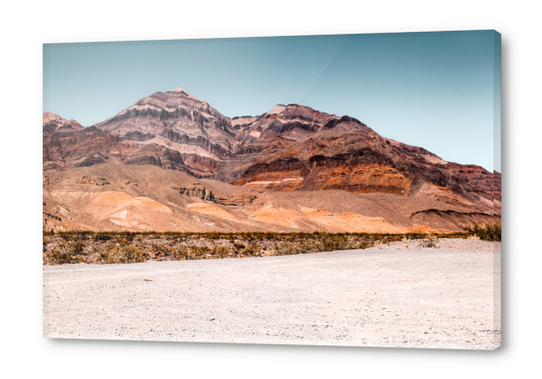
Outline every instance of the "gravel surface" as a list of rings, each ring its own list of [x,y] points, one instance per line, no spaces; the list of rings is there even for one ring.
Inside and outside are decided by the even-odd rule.
[[[500,244],[473,240],[437,240],[437,248],[422,248],[419,241],[396,243],[367,249],[275,257],[138,263],[122,265],[77,265],[44,266],[44,336],[51,338],[74,338],[294,344],[480,349],[493,349],[500,345]]]
[[[434,249],[452,250],[461,251],[489,251],[500,250],[500,243],[484,241],[472,238],[468,239],[454,238],[441,238],[434,241],[435,245]],[[381,249],[404,250],[414,250],[425,249],[429,239],[420,239],[418,240],[411,240],[403,242],[393,242],[388,244],[377,246]]]

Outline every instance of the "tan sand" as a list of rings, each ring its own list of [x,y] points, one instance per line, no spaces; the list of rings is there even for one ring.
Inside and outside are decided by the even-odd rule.
[[[500,251],[500,244],[466,240],[442,241],[440,249],[419,248],[400,243],[369,249],[278,257],[143,263],[123,265],[84,265],[44,266],[44,336],[55,338],[81,338],[253,343],[338,345],[436,348],[492,349],[500,345]]]

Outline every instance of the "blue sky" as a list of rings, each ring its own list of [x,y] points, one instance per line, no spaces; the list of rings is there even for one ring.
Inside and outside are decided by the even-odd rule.
[[[494,133],[495,122],[500,123],[500,35],[492,31],[457,32],[410,33],[191,40],[53,44],[44,45],[44,112],[54,112],[67,119],[74,119],[86,127],[113,116],[142,98],[156,92],[182,87],[226,116],[257,115],[268,111],[277,104],[300,103],[324,112],[355,117],[382,135],[406,143],[423,147],[452,162],[481,165],[487,169],[500,171],[500,152],[494,153],[494,145],[500,146],[500,133]]]

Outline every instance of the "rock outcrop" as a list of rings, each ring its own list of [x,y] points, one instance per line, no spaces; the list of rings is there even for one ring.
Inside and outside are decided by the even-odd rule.
[[[43,136],[48,135],[58,131],[67,130],[81,130],[85,128],[74,120],[66,120],[54,113],[50,112],[43,113]]]
[[[252,195],[247,194],[235,197],[221,197],[216,195],[212,190],[202,187],[200,183],[196,183],[193,187],[187,187],[171,186],[170,188],[176,191],[180,194],[189,197],[196,197],[202,200],[211,202],[225,206],[230,207],[241,207],[247,205],[252,204],[257,197]]]

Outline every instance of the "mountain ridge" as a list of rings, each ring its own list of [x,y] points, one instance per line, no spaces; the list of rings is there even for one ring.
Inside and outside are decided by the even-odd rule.
[[[480,219],[482,214],[500,216],[500,173],[491,173],[479,166],[448,162],[422,147],[412,146],[381,136],[361,121],[345,115],[341,117],[316,110],[300,104],[278,104],[267,112],[256,116],[226,117],[208,103],[197,98],[181,87],[165,92],[156,92],[139,100],[112,117],[86,128],[72,120],[65,120],[53,113],[45,113],[43,117],[44,146],[43,150],[44,170],[63,171],[104,164],[112,165],[152,165],[160,168],[181,171],[199,179],[211,179],[231,184],[246,191],[296,192],[341,190],[356,194],[387,194],[398,197],[419,197],[428,193],[440,199],[441,206],[411,208],[405,215],[436,225],[458,225],[469,218]],[[444,224],[436,219],[447,219]]]

